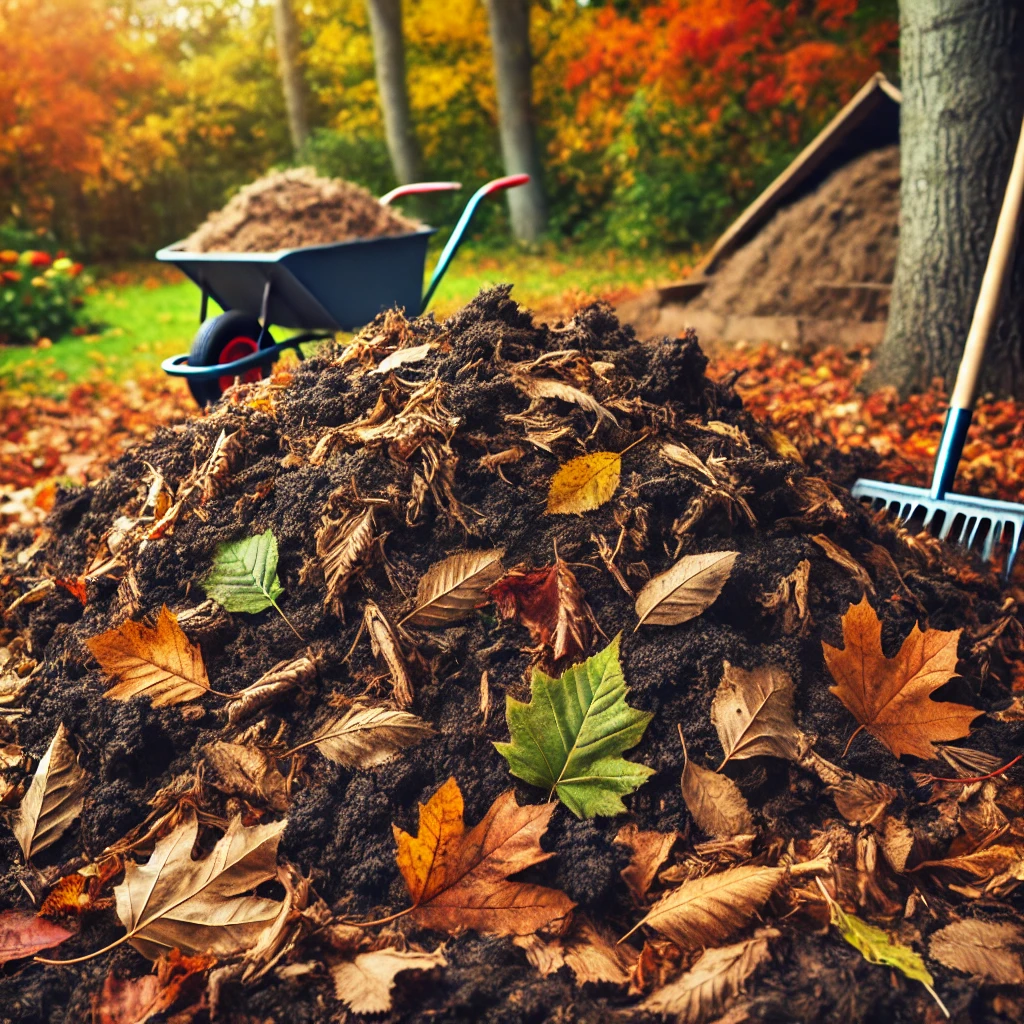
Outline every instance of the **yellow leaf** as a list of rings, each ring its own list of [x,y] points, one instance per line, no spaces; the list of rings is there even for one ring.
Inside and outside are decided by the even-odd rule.
[[[106,673],[118,681],[104,693],[108,698],[125,701],[141,693],[150,697],[154,707],[176,704],[197,698],[209,690],[209,682],[199,646],[190,643],[178,624],[175,615],[164,605],[155,626],[128,620],[117,627],[86,641],[88,648]]]
[[[552,478],[547,498],[547,512],[551,514],[580,514],[597,508],[611,499],[619,483],[621,472],[621,455],[613,452],[597,452],[573,459],[563,465]]]

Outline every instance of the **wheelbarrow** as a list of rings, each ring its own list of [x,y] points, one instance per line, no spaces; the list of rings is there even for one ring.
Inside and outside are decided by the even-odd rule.
[[[428,242],[437,229],[426,226],[410,233],[262,253],[188,252],[178,242],[155,253],[157,259],[179,267],[201,289],[200,326],[188,353],[169,357],[160,364],[168,375],[184,378],[200,407],[215,402],[236,380],[253,381],[263,377],[285,348],[293,348],[302,359],[301,343],[326,338],[339,331],[356,331],[387,308],[398,307],[419,316],[426,308],[464,237],[477,207],[485,197],[529,182],[528,174],[500,177],[482,186],[472,195],[439,258],[425,292],[421,293]],[[399,186],[379,199],[384,206],[403,196],[460,189],[457,182],[426,182]],[[300,332],[279,343],[271,336],[271,327],[296,329]],[[210,297],[225,311],[207,320]]]

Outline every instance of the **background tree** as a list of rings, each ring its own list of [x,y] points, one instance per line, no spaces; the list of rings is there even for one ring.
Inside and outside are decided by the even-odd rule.
[[[530,45],[530,0],[487,0],[497,93],[501,148],[506,174],[528,173],[533,180],[526,186],[507,192],[513,234],[519,241],[536,241],[546,228],[546,209],[541,174],[541,165],[533,116],[532,89],[532,57]]]
[[[406,77],[406,68],[402,18],[401,0],[367,0],[374,52],[375,70],[388,150],[396,178],[402,184],[419,180],[421,176],[421,155],[411,116]]]
[[[903,393],[928,387],[935,376],[951,387],[971,320],[1024,112],[1024,7],[1019,0],[900,0],[902,110],[901,115],[901,216],[899,250],[887,332],[870,385],[893,384]],[[1005,303],[989,346],[981,389],[1024,397],[1024,255],[1019,244]]]
[[[274,0],[274,24],[278,63],[292,143],[296,153],[302,152],[307,142],[309,133],[308,106],[300,59],[299,31],[291,0]]]

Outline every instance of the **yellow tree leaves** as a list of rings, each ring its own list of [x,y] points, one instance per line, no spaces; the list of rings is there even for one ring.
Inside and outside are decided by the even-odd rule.
[[[547,513],[552,514],[578,514],[595,509],[610,500],[618,486],[621,474],[621,458],[619,453],[609,452],[597,452],[574,458],[560,467],[551,480],[547,501]]]
[[[208,691],[210,687],[199,646],[190,643],[169,609],[163,606],[154,626],[129,620],[114,628],[87,641],[87,646],[104,671],[117,680],[105,693],[106,697],[124,701],[141,694],[149,697],[155,707],[171,705],[195,699]]]
[[[562,892],[539,885],[509,881],[507,877],[550,858],[539,846],[556,804],[518,806],[511,789],[497,798],[481,822],[467,832],[463,820],[463,797],[454,778],[448,780],[419,810],[419,832],[415,837],[394,825],[393,830],[398,848],[397,862],[413,902],[412,917],[421,927],[452,931],[465,927],[496,935],[527,935],[566,916],[574,905]]]
[[[967,735],[972,721],[983,712],[965,705],[931,700],[931,694],[955,676],[957,661],[957,645],[961,631],[920,630],[916,623],[895,658],[886,658],[881,647],[881,622],[866,597],[847,611],[842,620],[844,648],[836,648],[823,643],[824,658],[836,684],[831,689],[863,727],[898,756],[909,754],[926,760],[938,756],[933,743],[957,739]]]

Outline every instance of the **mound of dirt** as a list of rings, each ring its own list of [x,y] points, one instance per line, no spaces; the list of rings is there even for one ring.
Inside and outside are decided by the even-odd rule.
[[[897,251],[900,177],[899,148],[894,146],[869,152],[835,171],[816,190],[781,209],[755,236],[726,260],[711,276],[711,282],[688,307],[729,315],[785,315],[838,320],[886,320]]]
[[[273,172],[241,189],[221,210],[211,214],[179,247],[186,251],[265,252],[406,233],[417,230],[420,224],[381,204],[364,188],[351,182],[318,176],[314,169],[306,167]]]
[[[385,314],[348,346],[330,346],[295,369],[232,389],[211,414],[159,432],[92,487],[62,492],[42,536],[3,556],[0,597],[9,606],[0,661],[1,795],[14,828],[0,828],[0,1004],[8,1021],[130,1020],[124,1005],[159,1005],[180,1022],[329,1022],[386,1010],[388,1020],[530,1022],[674,1018],[686,1021],[938,1021],[939,1010],[921,982],[864,958],[840,926],[881,964],[903,956],[960,1020],[1015,1020],[1023,1013],[1016,918],[1024,797],[1010,762],[1024,738],[1020,710],[1005,712],[1022,634],[1015,601],[988,571],[874,519],[746,412],[730,387],[709,380],[694,336],[643,346],[600,305],[555,326],[540,325],[497,288],[442,323]],[[914,683],[859,731],[849,686]],[[870,648],[875,614],[882,646],[859,678],[849,665]],[[1003,942],[996,967],[976,956],[978,937]],[[930,722],[928,694],[940,687],[944,727]],[[900,647],[919,622],[925,638]]]

